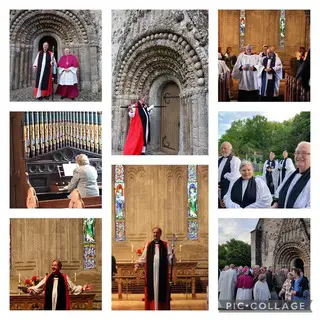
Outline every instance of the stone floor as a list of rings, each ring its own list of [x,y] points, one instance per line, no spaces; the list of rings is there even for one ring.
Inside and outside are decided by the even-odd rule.
[[[80,102],[89,101],[97,102],[101,101],[102,96],[101,92],[95,93],[91,93],[93,92],[83,90],[79,92],[79,95],[74,101],[69,99],[65,99],[61,100],[59,95],[54,95],[53,100],[53,101],[52,100],[52,96],[50,96],[49,100],[44,99],[40,100],[36,100],[33,96],[33,92],[34,88],[32,87],[26,87],[28,88],[23,88],[15,90],[10,90],[10,101],[22,101],[27,102],[25,101],[39,102],[77,102],[82,101]],[[56,86],[55,84],[55,88],[54,92],[56,90]]]
[[[189,294],[186,298],[186,294],[172,294],[171,310],[208,310],[208,307],[206,298],[206,294],[197,294],[197,298],[193,300]],[[144,310],[144,303],[142,300],[144,296],[143,294],[132,294],[128,295],[128,300],[126,296],[123,297],[123,300],[118,300],[117,294],[112,294],[112,310]]]

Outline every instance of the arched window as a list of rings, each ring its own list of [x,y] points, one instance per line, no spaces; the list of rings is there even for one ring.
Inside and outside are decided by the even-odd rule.
[[[199,227],[198,216],[198,195],[197,172],[197,166],[195,165],[188,165],[188,181],[187,185],[188,199],[188,217],[187,215],[188,223],[188,239],[191,240],[197,240],[198,238],[198,231]]]
[[[115,233],[116,241],[123,241],[126,239],[125,234],[125,194],[124,171],[124,166],[122,165],[117,165],[116,164],[114,173],[115,181],[114,198],[115,196]]]

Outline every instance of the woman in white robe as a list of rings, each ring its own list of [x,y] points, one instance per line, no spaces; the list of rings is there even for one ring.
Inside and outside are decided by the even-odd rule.
[[[236,179],[231,182],[227,193],[224,197],[224,201],[226,208],[267,208],[271,207],[272,197],[268,187],[262,178],[258,177],[254,177],[254,169],[252,163],[249,161],[243,161],[240,166],[240,171],[241,177]]]

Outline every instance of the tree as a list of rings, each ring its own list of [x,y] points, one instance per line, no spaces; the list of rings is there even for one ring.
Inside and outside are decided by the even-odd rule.
[[[248,244],[244,242],[239,240],[232,239],[228,241],[227,240],[226,244],[219,245],[218,251],[219,257],[219,268],[222,268],[227,265],[234,264],[237,266],[250,266],[251,264],[251,246]]]
[[[298,143],[302,141],[310,141],[310,112],[302,112],[293,118],[283,122],[268,121],[266,117],[261,115],[257,115],[252,118],[233,121],[230,128],[222,135],[219,141],[219,148],[223,141],[229,141],[233,146],[234,153],[242,159],[247,157],[252,159],[254,152],[261,154],[263,154],[263,158],[267,159],[270,152],[273,151],[276,155],[276,159],[281,158],[284,150],[288,151],[290,157],[293,157],[293,154]]]

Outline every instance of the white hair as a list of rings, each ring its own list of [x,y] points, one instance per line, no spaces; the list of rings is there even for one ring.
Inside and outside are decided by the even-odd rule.
[[[248,165],[250,165],[254,171],[254,168],[252,162],[247,160],[243,160],[240,165],[239,171],[240,170],[245,166]]]
[[[222,141],[221,148],[223,144],[226,144],[230,146],[232,150],[232,144],[230,142],[226,141],[224,141],[223,143]]]
[[[79,164],[81,167],[81,165],[85,165],[89,164],[89,160],[87,156],[84,154],[80,154],[76,156],[76,160]]]
[[[300,146],[305,145],[310,147],[311,149],[311,143],[306,141],[303,141],[299,143],[298,144],[296,148],[296,149]]]

